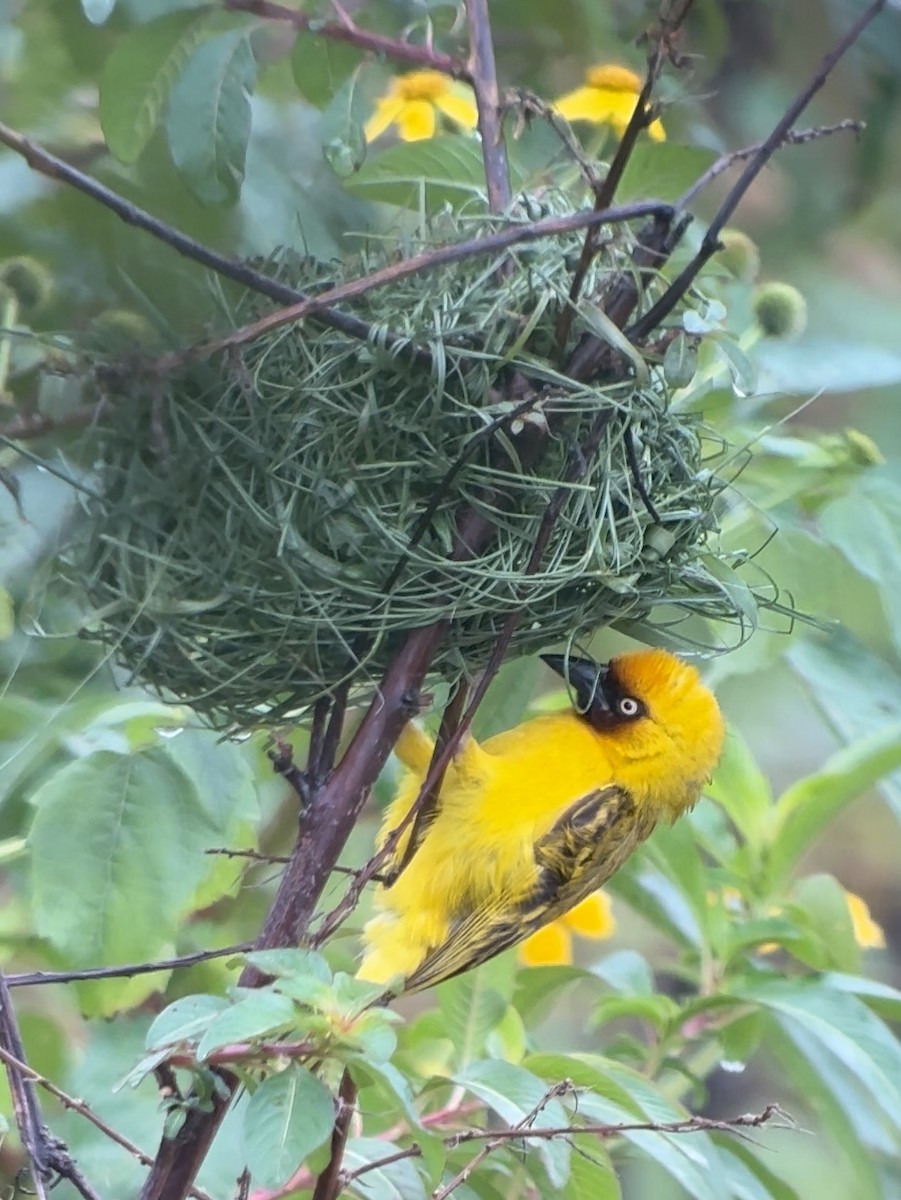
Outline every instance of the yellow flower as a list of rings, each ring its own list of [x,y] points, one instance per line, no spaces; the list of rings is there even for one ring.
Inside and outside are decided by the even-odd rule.
[[[885,948],[886,944],[883,928],[872,918],[868,905],[861,897],[845,889],[845,897],[851,919],[855,939],[860,947],[865,949],[880,948]]]
[[[586,84],[557,99],[552,106],[555,112],[569,121],[585,121],[597,124],[610,124],[619,136],[623,134],[633,114],[642,85],[639,76],[627,68],[615,65],[604,65],[588,69],[586,76]],[[665,132],[661,121],[657,119],[652,122],[648,129],[651,139],[659,141],[665,140]]]
[[[416,141],[430,138],[435,135],[440,114],[466,129],[474,129],[477,125],[477,109],[470,95],[451,79],[436,71],[425,70],[407,73],[392,80],[386,94],[377,100],[375,111],[364,127],[365,138],[370,143],[394,124],[401,139],[405,141]]]
[[[519,949],[519,960],[527,966],[565,965],[573,963],[572,934],[600,941],[613,935],[615,923],[609,898],[600,891],[588,897],[560,918],[541,928],[522,943]]]

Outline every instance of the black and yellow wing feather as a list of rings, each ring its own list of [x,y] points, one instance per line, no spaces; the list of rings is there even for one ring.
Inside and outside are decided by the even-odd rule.
[[[534,847],[534,867],[530,869],[531,885],[513,905],[503,893],[478,909],[457,915],[444,942],[432,949],[405,982],[404,991],[421,990],[470,969],[519,942],[569,910],[607,881],[651,832],[655,823],[653,815],[637,811],[633,798],[626,789],[613,785],[592,791],[572,804]]]

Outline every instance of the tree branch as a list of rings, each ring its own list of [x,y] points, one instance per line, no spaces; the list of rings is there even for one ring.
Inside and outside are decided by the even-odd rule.
[[[467,67],[457,58],[438,52],[427,46],[420,46],[362,29],[351,21],[329,22],[268,0],[224,0],[224,7],[229,10],[243,12],[266,19],[286,22],[302,33],[355,46],[360,49],[413,66],[436,71],[467,83],[470,77]]]
[[[465,0],[470,39],[469,77],[475,93],[478,113],[478,124],[486,181],[489,211],[502,214],[509,206],[511,201],[510,176],[502,125],[502,108],[497,76],[488,0]]]

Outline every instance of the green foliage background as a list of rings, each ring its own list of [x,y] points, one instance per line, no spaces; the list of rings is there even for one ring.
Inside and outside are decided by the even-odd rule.
[[[901,1192],[901,1088],[898,853],[901,846],[901,348],[901,175],[892,148],[901,134],[901,19],[885,14],[814,101],[810,123],[865,116],[869,130],[784,151],[758,182],[736,221],[761,245],[763,277],[790,280],[808,297],[809,329],[793,343],[755,339],[745,289],[703,284],[729,311],[724,323],[709,312],[700,373],[681,396],[734,444],[755,450],[726,521],[728,541],[831,629],[759,629],[744,646],[708,664],[733,730],[709,799],[674,830],[661,832],[612,884],[620,930],[611,944],[581,948],[580,966],[518,970],[512,955],[403,1006],[405,1023],[360,1010],[367,993],[351,980],[356,940],[338,937],[322,957],[286,954],[272,987],[252,996],[228,994],[235,970],[218,960],[185,971],[14,992],[31,1063],[152,1153],[164,1120],[148,1067],[175,1044],[207,1056],[236,1040],[307,1039],[327,1061],[321,1082],[301,1063],[254,1071],[201,1176],[211,1195],[228,1196],[245,1160],[255,1166],[255,1187],[277,1187],[302,1158],[321,1167],[339,1069],[349,1065],[361,1087],[362,1129],[348,1147],[349,1170],[385,1156],[383,1133],[404,1121],[422,1154],[359,1176],[353,1195],[422,1197],[461,1168],[478,1146],[449,1146],[421,1119],[464,1097],[474,1122],[516,1123],[562,1078],[579,1090],[550,1101],[535,1124],[681,1119],[688,1109],[725,1117],[778,1100],[810,1134],[760,1129],[749,1144],[724,1135],[636,1132],[617,1140],[535,1141],[496,1153],[454,1195],[612,1197],[889,1200]],[[273,871],[203,853],[212,847],[289,849],[296,817],[284,787],[272,779],[262,737],[222,743],[191,716],[121,679],[93,646],[68,635],[83,614],[54,578],[53,553],[75,518],[79,498],[60,476],[92,465],[66,434],[0,448],[0,665],[0,853],[5,863],[1,928],[5,971],[82,968],[148,960],[253,938],[273,892]],[[347,231],[384,233],[479,191],[482,167],[476,144],[455,134],[421,144],[363,147],[359,128],[392,68],[257,19],[166,0],[52,0],[0,10],[1,118],[205,244],[246,257],[293,244],[324,260],[340,254]],[[666,78],[668,143],[640,149],[623,195],[678,195],[717,153],[764,137],[823,51],[861,8],[856,0],[732,3],[697,3],[684,48],[699,56],[692,75]],[[138,309],[165,337],[198,338],[214,310],[206,275],[80,195],[32,173],[19,156],[0,153],[0,259],[31,254],[52,271],[54,293],[37,313],[5,309],[1,325],[87,337],[107,309]],[[654,4],[499,0],[491,4],[502,79],[550,97],[575,86],[591,62],[642,60],[630,41],[654,14]],[[76,380],[40,372],[46,344],[10,338],[0,419],[32,408],[57,419],[85,400]],[[52,1124],[105,1195],[131,1195],[142,1170],[80,1118],[47,1105]],[[479,733],[515,723],[530,706],[556,702],[534,662],[508,665],[479,717]],[[358,17],[386,33],[451,37],[453,6],[373,2]],[[863,893],[886,932],[889,952],[860,952],[841,888]],[[524,186],[541,180],[553,148],[538,125],[511,145],[515,179]],[[389,771],[345,858],[364,861]],[[20,1162],[8,1139],[0,1163],[9,1178]],[[624,640],[599,633],[593,651],[606,655]],[[37,601],[57,636],[36,637]]]

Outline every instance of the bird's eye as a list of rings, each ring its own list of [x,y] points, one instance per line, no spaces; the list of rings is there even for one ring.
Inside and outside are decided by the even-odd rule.
[[[617,706],[620,714],[625,717],[630,718],[637,716],[640,710],[640,705],[639,701],[632,697],[627,696],[620,699]]]

